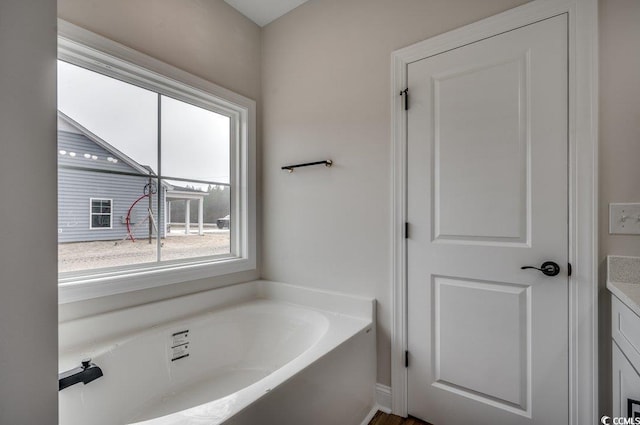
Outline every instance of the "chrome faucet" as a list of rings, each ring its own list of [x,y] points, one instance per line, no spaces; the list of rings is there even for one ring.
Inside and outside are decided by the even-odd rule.
[[[58,375],[59,383],[59,391],[73,385],[81,382],[85,385],[102,376],[104,376],[102,370],[88,359],[84,359],[79,367],[63,372]]]

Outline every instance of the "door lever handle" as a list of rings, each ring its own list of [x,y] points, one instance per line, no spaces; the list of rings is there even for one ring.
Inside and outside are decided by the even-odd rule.
[[[541,264],[540,268],[531,266],[522,266],[521,268],[522,270],[527,269],[533,269],[537,270],[541,272],[547,276],[557,276],[560,272],[560,268],[558,264],[552,261],[548,261]]]

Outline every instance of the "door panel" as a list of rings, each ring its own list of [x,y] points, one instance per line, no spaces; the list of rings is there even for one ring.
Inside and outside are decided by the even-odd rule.
[[[433,287],[434,295],[434,339],[435,382],[440,388],[458,393],[464,393],[470,397],[526,409],[527,396],[530,391],[530,380],[527,373],[530,361],[529,350],[530,333],[528,304],[529,290],[521,286],[499,283],[438,277],[434,277]]]
[[[520,56],[501,63],[488,63],[472,69],[464,69],[433,76],[434,113],[434,236],[436,240],[464,240],[518,242],[527,242],[527,182],[527,74],[527,52]],[[473,205],[473,215],[469,210],[469,205]],[[493,94],[487,98],[487,91]],[[461,127],[460,122],[467,123]]]
[[[407,243],[409,383],[409,413],[436,425],[477,424],[562,424],[568,422],[568,176],[567,17],[562,15],[409,64],[408,76],[411,107],[408,112],[408,219],[412,229]],[[548,259],[561,265],[561,274],[552,278],[534,270],[520,270],[523,265],[537,266]]]

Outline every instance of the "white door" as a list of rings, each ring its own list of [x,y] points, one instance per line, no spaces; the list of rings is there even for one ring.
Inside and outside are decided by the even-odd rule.
[[[409,109],[408,114],[408,348],[409,354],[408,389],[409,413],[436,425],[500,425],[537,424],[561,425],[568,423],[568,78],[567,15],[561,15],[415,62],[408,66]],[[539,266],[548,260],[559,264],[560,272],[553,277],[521,266]]]

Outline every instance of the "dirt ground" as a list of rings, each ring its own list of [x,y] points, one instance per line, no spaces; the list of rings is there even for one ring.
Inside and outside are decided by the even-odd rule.
[[[157,261],[157,242],[154,238],[151,245],[147,239],[139,239],[134,242],[129,240],[121,241],[103,241],[68,243],[58,244],[58,255],[59,273],[68,272],[153,262]],[[162,260],[171,260],[225,254],[230,252],[230,235],[228,230],[224,231],[218,231],[201,236],[194,234],[187,235],[174,232],[162,240]]]

